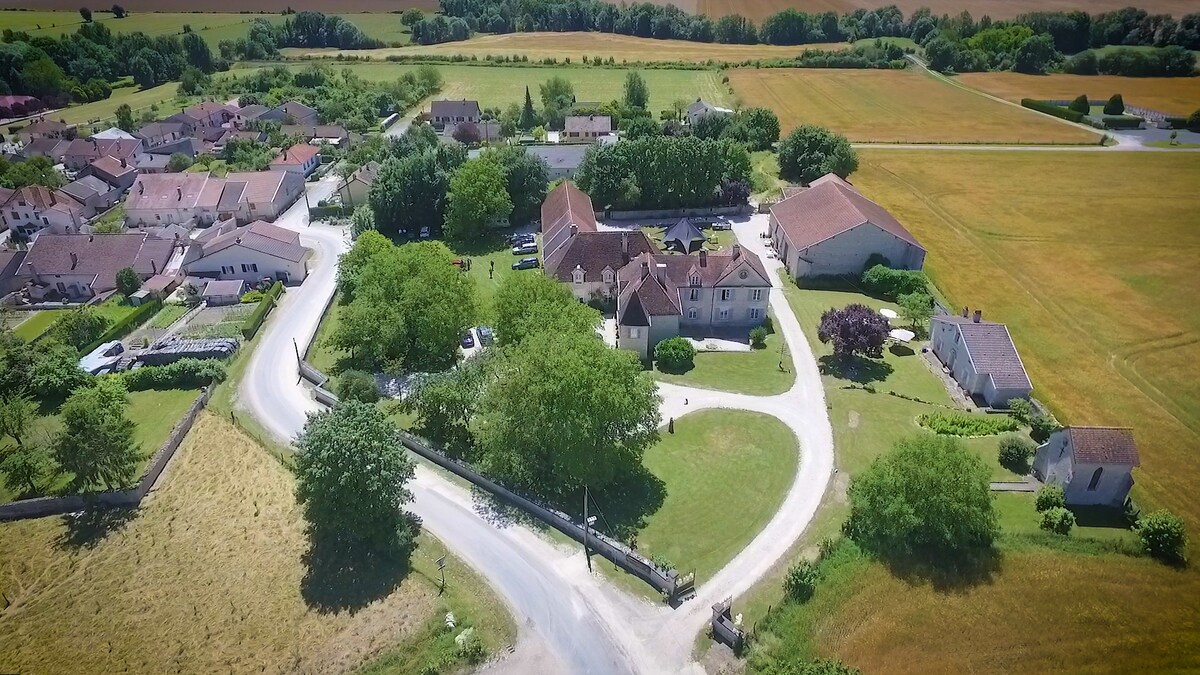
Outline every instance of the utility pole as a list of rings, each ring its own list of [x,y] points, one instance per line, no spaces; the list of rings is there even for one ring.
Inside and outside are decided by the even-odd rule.
[[[584,535],[583,544],[589,575],[592,571],[590,559],[590,553],[588,543],[590,529],[590,525],[588,515],[588,488],[585,483],[585,488],[583,508],[583,517]]]

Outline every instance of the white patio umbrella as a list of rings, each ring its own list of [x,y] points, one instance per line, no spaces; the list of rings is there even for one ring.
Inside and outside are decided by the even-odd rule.
[[[890,319],[894,319],[898,317],[898,313],[893,310],[887,308],[883,308],[879,310],[880,314],[886,318]]]
[[[909,342],[915,338],[915,333],[912,331],[904,329],[894,329],[889,332],[889,337],[899,342]]]

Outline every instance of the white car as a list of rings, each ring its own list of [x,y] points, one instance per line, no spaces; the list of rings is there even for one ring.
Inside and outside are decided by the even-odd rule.
[[[512,255],[524,255],[538,252],[538,245],[534,242],[530,242],[516,246],[511,249]]]

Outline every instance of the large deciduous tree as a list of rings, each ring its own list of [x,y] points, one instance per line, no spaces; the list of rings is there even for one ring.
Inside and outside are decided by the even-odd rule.
[[[18,447],[23,447],[30,424],[38,417],[38,404],[30,397],[14,390],[0,398],[0,437],[7,436],[11,437]]]
[[[506,226],[513,209],[513,204],[508,194],[505,173],[498,161],[488,155],[467,162],[456,171],[450,182],[444,234],[450,240],[460,242],[473,242],[479,240],[489,228]]]
[[[337,286],[339,294],[339,300],[341,304],[349,304],[354,298],[359,276],[368,263],[378,254],[394,251],[395,247],[388,238],[376,231],[367,231],[361,233],[355,240],[353,246],[339,258],[337,276]]]
[[[728,140],[707,140],[694,137],[659,136],[623,142],[590,149],[576,175],[578,185],[588,193],[598,208],[680,208],[710,206],[720,202],[721,196],[719,189],[723,181],[749,181],[750,159],[746,148],[739,143]]]
[[[624,85],[624,96],[623,103],[628,108],[633,108],[645,110],[648,109],[649,97],[649,89],[643,77],[637,71],[633,71],[627,74]]]
[[[882,354],[882,347],[888,335],[889,329],[887,320],[876,311],[862,304],[852,304],[839,309],[832,308],[823,312],[818,329],[818,338],[823,343],[831,343],[835,355],[840,358],[847,358],[854,355],[860,355],[872,358],[880,358]]]
[[[819,126],[811,125],[804,125],[794,130],[780,143],[779,150],[780,173],[784,178],[808,183],[830,172],[844,179],[859,167],[857,156],[846,137]]]
[[[406,485],[413,476],[413,464],[407,457],[393,425],[375,405],[356,401],[342,402],[333,409],[310,416],[297,442],[296,469],[297,484],[296,493],[314,546],[328,546],[342,554],[357,557],[407,558],[415,546],[418,525],[416,520],[401,508],[413,498]]]
[[[545,198],[549,181],[549,168],[543,159],[526,151],[522,146],[503,146],[488,152],[488,156],[494,159],[501,167],[504,173],[507,193],[512,204],[511,222],[518,225],[527,223],[537,218],[541,205]]]
[[[73,490],[84,492],[101,488],[109,490],[126,487],[134,479],[140,450],[134,439],[135,426],[125,415],[128,397],[124,384],[118,377],[98,378],[94,383],[73,393],[62,406],[61,415],[64,427],[55,442],[54,457],[61,469],[72,474],[71,486]]]
[[[494,303],[496,318],[495,326],[498,340],[501,345],[517,344],[533,334],[544,331],[588,335],[593,334],[601,319],[599,312],[585,304],[579,302],[566,286],[544,275],[519,274],[506,277],[497,290]]]
[[[866,549],[888,558],[920,558],[929,562],[955,564],[973,559],[977,554],[990,548],[998,531],[997,521],[989,489],[990,473],[985,464],[953,437],[923,435],[898,441],[890,452],[876,459],[866,471],[852,479],[849,491],[851,514],[844,528],[852,538]]]

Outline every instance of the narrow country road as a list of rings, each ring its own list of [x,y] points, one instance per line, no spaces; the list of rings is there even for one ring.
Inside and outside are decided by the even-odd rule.
[[[781,558],[808,526],[823,496],[833,470],[832,434],[817,366],[797,320],[782,293],[778,261],[768,257],[761,234],[766,229],[766,217],[756,216],[733,227],[742,245],[758,254],[771,274],[775,289],[769,301],[796,368],[796,384],[779,396],[757,397],[661,384],[663,422],[704,408],[735,408],[761,412],[777,417],[796,433],[801,454],[795,479],[776,515],[728,565],[710,579],[699,579],[696,597],[676,609],[625,593],[599,575],[588,575],[581,550],[558,545],[522,525],[498,523],[481,510],[471,494],[434,471],[419,466],[412,488],[415,498],[412,510],[422,518],[424,526],[483,576],[506,601],[520,626],[516,655],[489,667],[490,672],[523,673],[703,673],[692,659],[693,640],[709,618],[712,603],[745,592]],[[269,319],[249,363],[239,392],[238,405],[249,410],[271,434],[289,443],[302,428],[307,414],[320,408],[296,375],[296,344],[302,350],[316,332],[323,309],[334,292],[337,256],[349,247],[345,229],[309,223],[303,199],[276,222],[300,233],[302,244],[315,250],[308,278],[300,287],[291,287]],[[309,199],[314,202],[333,192],[336,178],[310,185]],[[524,659],[535,654],[536,663]]]

